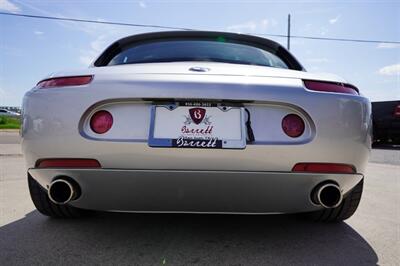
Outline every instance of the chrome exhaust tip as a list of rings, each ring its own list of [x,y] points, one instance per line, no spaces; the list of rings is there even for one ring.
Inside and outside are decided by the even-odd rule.
[[[325,208],[333,208],[337,207],[342,203],[343,197],[342,193],[339,186],[333,183],[325,183],[320,185],[319,185],[313,190],[312,199],[312,200],[315,204],[320,205]]]
[[[77,190],[71,182],[64,179],[55,179],[50,185],[48,191],[48,196],[49,198],[53,203],[63,205],[61,204],[66,204],[72,200],[77,198]]]

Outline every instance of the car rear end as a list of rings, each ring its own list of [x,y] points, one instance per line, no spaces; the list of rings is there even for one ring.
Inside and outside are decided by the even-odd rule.
[[[111,211],[164,212],[247,213],[284,213],[307,212],[336,207],[336,201],[330,206],[324,206],[322,190],[328,188],[344,198],[363,180],[371,143],[371,110],[369,101],[358,93],[356,88],[335,77],[314,75],[301,71],[210,62],[172,62],[91,68],[80,72],[61,73],[46,80],[25,95],[23,107],[22,145],[29,175],[47,191],[56,180],[66,180],[75,194],[68,197],[68,204],[76,208]],[[177,118],[172,119],[173,112],[182,112],[173,116],[182,118],[180,126],[184,126],[190,116],[189,108],[204,108],[207,114],[218,109],[239,110],[239,146],[198,147],[174,148],[172,142],[156,145],[154,139],[163,138],[153,133],[162,123],[166,133]],[[212,116],[209,121],[215,128],[229,133],[230,123]],[[166,107],[164,120],[156,119],[156,109]],[[206,72],[193,71],[193,67],[207,69]]]

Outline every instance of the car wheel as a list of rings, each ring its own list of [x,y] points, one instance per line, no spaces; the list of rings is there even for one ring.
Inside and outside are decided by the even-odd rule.
[[[80,217],[87,213],[86,211],[72,206],[66,205],[59,205],[52,202],[49,198],[45,189],[43,189],[28,173],[28,184],[31,198],[37,210],[44,215],[49,216],[55,218],[75,218]]]
[[[325,209],[309,213],[306,214],[307,218],[319,222],[340,222],[349,218],[354,214],[358,207],[361,197],[363,189],[363,179],[354,188],[351,192],[350,191],[339,206],[335,208]]]

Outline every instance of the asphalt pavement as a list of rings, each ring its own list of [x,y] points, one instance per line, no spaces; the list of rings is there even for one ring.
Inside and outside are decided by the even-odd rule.
[[[0,132],[0,265],[65,265],[84,264],[97,265],[377,265],[400,265],[400,150],[374,150],[367,170],[363,198],[355,215],[344,223],[334,224],[320,224],[307,221],[296,215],[216,215],[168,214],[95,213],[84,219],[67,220],[47,218],[36,211],[29,197],[23,158],[20,153],[17,137]]]
[[[0,144],[15,144],[19,143],[20,139],[19,132],[18,130],[1,130],[0,128]]]

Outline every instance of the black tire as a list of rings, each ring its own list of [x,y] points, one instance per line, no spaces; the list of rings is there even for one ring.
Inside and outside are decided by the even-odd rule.
[[[47,195],[47,191],[43,188],[28,174],[28,184],[31,198],[37,210],[44,215],[49,216],[55,218],[77,218],[83,216],[87,211],[72,206],[66,205],[59,205],[52,202]]]
[[[344,198],[342,202],[338,207],[329,209],[325,209],[305,214],[308,218],[317,222],[340,222],[349,218],[354,214],[358,207],[359,203],[361,199],[363,188],[363,180],[361,180],[348,195]]]

